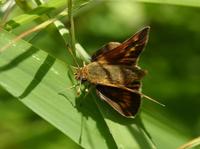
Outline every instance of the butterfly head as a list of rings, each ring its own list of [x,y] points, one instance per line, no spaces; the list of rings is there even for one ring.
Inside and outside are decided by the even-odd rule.
[[[86,67],[81,67],[83,68],[78,68],[75,72],[75,78],[78,80],[82,81],[86,81],[87,79],[87,72]]]

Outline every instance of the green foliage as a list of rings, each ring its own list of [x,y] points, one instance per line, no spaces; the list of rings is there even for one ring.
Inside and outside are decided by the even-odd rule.
[[[146,25],[151,25],[150,40],[140,60],[141,67],[147,69],[150,73],[143,79],[143,92],[148,95],[157,99],[166,105],[165,109],[144,99],[140,114],[136,119],[127,119],[122,117],[103,102],[96,97],[94,89],[87,95],[83,94],[78,98],[75,89],[68,89],[76,83],[70,68],[73,65],[71,56],[67,51],[66,45],[70,37],[60,34],[65,27],[62,25],[63,29],[58,26],[51,25],[47,27],[40,32],[36,32],[30,35],[23,40],[14,41],[17,35],[42,22],[57,17],[59,13],[67,7],[66,0],[56,1],[52,0],[47,3],[42,4],[31,10],[26,10],[34,7],[29,3],[26,8],[22,6],[19,0],[17,6],[10,12],[3,29],[0,33],[0,49],[6,45],[10,44],[0,55],[0,84],[5,91],[2,90],[0,94],[0,107],[1,117],[0,128],[4,133],[0,133],[0,148],[34,148],[33,144],[37,144],[35,148],[65,148],[63,147],[75,148],[156,148],[155,147],[164,149],[175,148],[198,136],[200,132],[199,117],[199,107],[200,103],[198,99],[199,94],[200,72],[198,68],[200,60],[199,49],[199,41],[200,35],[199,22],[199,8],[189,7],[173,6],[174,5],[194,6],[199,7],[200,5],[197,0],[189,1],[181,1],[137,0],[140,2],[149,2],[145,3],[136,3],[132,1],[111,1],[107,2],[85,1],[75,1],[74,8],[76,38],[89,53],[93,53],[97,49],[104,44],[110,41],[122,41],[132,34],[139,28]],[[49,125],[20,104],[15,100],[11,100],[13,97],[17,99],[45,120],[54,126]],[[67,19],[61,19],[67,25],[69,25]],[[9,138],[16,141],[8,142]],[[82,49],[82,54],[87,55]],[[11,132],[7,135],[6,130]],[[157,5],[147,3],[157,3]],[[5,92],[9,92],[12,96]],[[59,133],[60,130],[63,134]]]

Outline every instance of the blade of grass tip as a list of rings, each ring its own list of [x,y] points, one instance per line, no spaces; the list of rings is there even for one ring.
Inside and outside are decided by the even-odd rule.
[[[79,58],[88,63],[90,62],[91,57],[90,56],[79,43],[76,43],[75,46],[77,50],[76,54]]]
[[[198,146],[199,144],[200,146],[200,137],[198,137],[190,141],[185,144],[181,145],[178,149],[187,149]]]
[[[0,53],[1,53],[15,43],[21,39],[32,33],[40,30],[45,28],[49,25],[55,21],[59,18],[67,15],[67,13],[65,9],[64,11],[63,11],[56,17],[48,20],[28,30],[24,32],[19,35],[14,39],[10,42],[1,48],[0,49]]]

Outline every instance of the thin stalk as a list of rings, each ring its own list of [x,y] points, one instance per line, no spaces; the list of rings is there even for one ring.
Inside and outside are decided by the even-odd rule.
[[[75,45],[76,41],[75,40],[75,36],[74,21],[72,11],[73,6],[71,5],[73,5],[72,0],[68,0],[68,9],[69,25],[69,32],[70,38],[70,42],[69,46],[70,44],[69,50],[73,58],[73,59],[79,69],[79,65],[77,59],[75,57],[76,53],[75,55],[76,51],[75,53],[76,50]]]

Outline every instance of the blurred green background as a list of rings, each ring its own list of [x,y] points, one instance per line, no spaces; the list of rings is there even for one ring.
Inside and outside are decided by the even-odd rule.
[[[168,124],[182,134],[186,141],[187,141],[200,135],[200,102],[199,98],[200,94],[200,28],[200,8],[179,6],[160,4],[135,3],[131,1],[106,1],[102,2],[93,2],[80,11],[75,18],[76,40],[91,54],[93,53],[103,45],[110,41],[123,41],[138,30],[147,25],[151,26],[149,42],[145,50],[140,59],[139,63],[141,67],[148,70],[148,74],[143,81],[143,92],[165,104],[165,108],[159,106],[145,100],[142,109],[142,116],[147,113],[158,119],[161,123]],[[81,148],[64,135],[24,106],[21,102],[13,98],[11,95],[1,88],[0,93],[0,149],[22,149],[31,148],[38,149],[71,148]],[[31,41],[39,47],[43,49],[47,49],[50,53],[66,62],[70,62],[68,53],[67,53],[61,38],[55,28],[49,27],[40,33],[40,40],[35,39]],[[58,43],[54,43],[55,39],[60,39],[61,46],[57,47]],[[158,137],[163,134],[155,134],[149,133],[154,137]],[[151,127],[147,130],[151,132]]]

